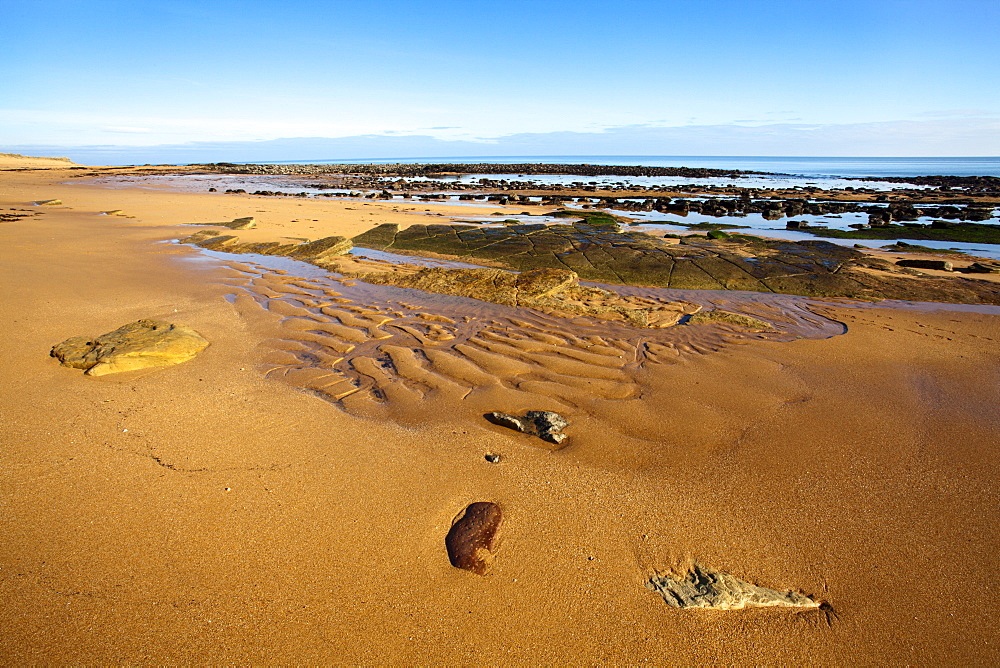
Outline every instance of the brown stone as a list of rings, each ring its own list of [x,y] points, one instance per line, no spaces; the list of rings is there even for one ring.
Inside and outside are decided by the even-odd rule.
[[[494,557],[497,533],[502,521],[502,511],[497,504],[490,502],[477,502],[468,506],[462,515],[452,526],[446,537],[446,546],[450,561],[453,566],[481,575],[485,575]]]

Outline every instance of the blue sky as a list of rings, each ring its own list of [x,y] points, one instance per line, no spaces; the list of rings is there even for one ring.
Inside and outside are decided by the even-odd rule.
[[[437,145],[459,140],[504,154],[510,136],[561,137],[560,147],[581,154],[635,152],[610,150],[620,136],[653,154],[722,154],[783,155],[970,155],[1000,155],[1000,3],[993,0],[694,1],[671,0],[454,2],[232,1],[0,0],[5,42],[0,62],[0,150],[29,146],[229,144],[301,137],[397,136],[418,135]]]

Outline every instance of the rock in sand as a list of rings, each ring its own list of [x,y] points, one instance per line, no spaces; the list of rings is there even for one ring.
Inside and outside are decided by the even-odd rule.
[[[502,511],[497,504],[490,502],[477,502],[468,506],[462,515],[452,526],[446,537],[446,546],[450,561],[453,566],[484,576],[493,560],[497,533],[502,521]]]
[[[143,319],[126,325],[95,338],[81,336],[69,338],[53,347],[50,354],[66,366],[83,369],[87,375],[96,376],[145,368],[171,365],[189,361],[210,343],[190,327],[159,321]]]
[[[676,608],[689,609],[693,608],[723,610],[736,610],[751,607],[777,607],[820,608],[820,603],[803,594],[791,591],[783,592],[751,584],[730,574],[706,568],[694,563],[688,572],[679,574],[672,573],[653,575],[646,584],[647,588],[659,593],[667,604]]]
[[[525,413],[523,417],[519,417],[496,411],[485,414],[485,418],[492,423],[502,426],[527,434],[536,436],[550,443],[561,445],[567,437],[562,431],[570,424],[563,416],[551,411],[542,411],[532,410]]]

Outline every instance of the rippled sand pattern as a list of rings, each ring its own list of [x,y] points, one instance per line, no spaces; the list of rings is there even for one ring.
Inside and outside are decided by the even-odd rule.
[[[352,414],[414,422],[454,416],[467,398],[469,407],[487,405],[506,411],[537,409],[575,412],[600,401],[631,401],[643,397],[643,373],[755,339],[785,341],[797,338],[823,338],[843,332],[843,326],[809,312],[806,299],[771,295],[735,297],[736,293],[659,291],[614,287],[624,293],[667,295],[752,315],[773,324],[775,331],[753,333],[728,324],[680,326],[655,331],[585,318],[564,318],[528,309],[516,309],[464,298],[369,284],[307,269],[293,273],[246,261],[229,264],[239,274],[228,282],[243,290],[232,299],[241,308],[262,308],[280,317],[281,338],[264,342],[263,371],[268,378],[278,379],[343,407]]]

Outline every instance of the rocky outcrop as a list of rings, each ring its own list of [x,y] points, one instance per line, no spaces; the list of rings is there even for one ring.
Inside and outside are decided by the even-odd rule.
[[[153,320],[138,320],[95,338],[81,336],[69,338],[53,347],[50,354],[66,366],[83,369],[87,375],[96,376],[126,371],[177,364],[190,360],[210,343],[190,327]]]
[[[867,300],[898,299],[945,302],[1000,304],[1000,285],[981,280],[923,276],[914,278],[907,269],[883,263],[878,274],[871,271],[871,256],[854,249],[820,240],[794,241],[771,240],[736,234],[721,240],[691,235],[672,243],[635,231],[622,232],[609,226],[576,223],[569,225],[524,224],[490,228],[460,224],[413,225],[401,231],[396,224],[382,224],[354,238],[355,245],[382,250],[432,252],[502,264],[523,272],[540,268],[571,270],[585,280],[632,285],[689,289],[740,290],[794,294],[819,297],[847,297]]]
[[[541,411],[534,410],[526,412],[521,418],[505,413],[496,411],[485,414],[485,418],[494,424],[512,429],[525,434],[533,435],[554,445],[561,446],[567,437],[562,430],[569,426],[569,422],[563,416],[551,411]]]
[[[62,199],[50,199],[48,200],[35,201],[34,204],[38,206],[59,206],[63,204]]]
[[[969,267],[964,270],[968,273],[977,273],[1000,274],[1000,262],[992,261],[973,262]]]
[[[1000,191],[1000,177],[994,176],[966,176],[930,175],[928,176],[886,177],[851,177],[852,180],[859,180],[920,185],[937,187],[942,189],[961,188],[967,192],[990,191]]]
[[[670,607],[685,609],[737,610],[751,607],[773,607],[820,608],[822,604],[803,594],[790,591],[783,592],[751,584],[730,574],[706,568],[694,563],[687,572],[659,574],[652,575],[645,586],[649,589],[658,592]]]
[[[485,575],[493,561],[498,531],[502,523],[503,516],[500,506],[491,502],[477,502],[468,506],[463,513],[453,524],[446,537],[446,547],[450,562],[453,566],[481,575]]]

